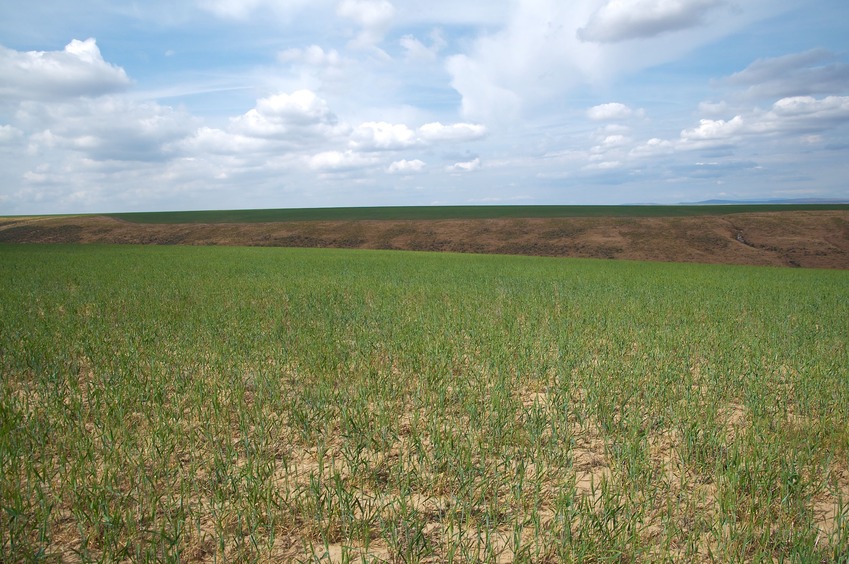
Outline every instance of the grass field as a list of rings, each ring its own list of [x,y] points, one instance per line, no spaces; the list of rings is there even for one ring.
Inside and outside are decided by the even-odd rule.
[[[746,204],[742,205],[604,206],[447,206],[328,208],[280,209],[116,213],[109,216],[131,222],[158,224],[191,223],[244,223],[298,221],[420,220],[530,218],[595,217],[679,217],[779,211],[818,211],[849,210],[849,204]]]
[[[849,272],[395,252],[241,248],[41,245],[0,247],[0,561],[386,561],[390,562],[761,561],[833,562],[849,558]]]

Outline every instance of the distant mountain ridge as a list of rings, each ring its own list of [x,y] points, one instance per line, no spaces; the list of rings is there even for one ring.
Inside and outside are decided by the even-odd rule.
[[[849,197],[845,198],[804,198],[782,199],[761,199],[739,200],[732,200],[714,199],[695,202],[682,202],[681,205],[735,205],[784,204],[845,204],[849,203]]]

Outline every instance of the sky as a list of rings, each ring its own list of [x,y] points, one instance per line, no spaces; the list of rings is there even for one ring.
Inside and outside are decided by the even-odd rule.
[[[849,199],[849,3],[845,0],[232,0],[132,1],[111,0],[4,2],[0,10],[0,215],[183,210],[408,205],[672,204],[682,202],[792,198]]]

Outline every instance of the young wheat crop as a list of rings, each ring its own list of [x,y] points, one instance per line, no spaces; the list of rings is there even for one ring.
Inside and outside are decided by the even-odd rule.
[[[1,246],[0,257],[0,553],[1,561],[286,561],[489,562],[846,560],[849,545],[849,272],[414,253],[232,248],[58,246]]]

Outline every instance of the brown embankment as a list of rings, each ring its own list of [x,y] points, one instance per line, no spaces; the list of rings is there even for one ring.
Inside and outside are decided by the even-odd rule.
[[[217,224],[148,224],[132,223],[105,216],[78,216],[23,218],[0,218],[0,242],[33,243],[87,243],[221,245],[385,249],[627,259],[638,260],[788,266],[849,269],[849,211],[781,211],[691,217],[627,218],[619,217],[538,219],[302,221],[296,222]]]

